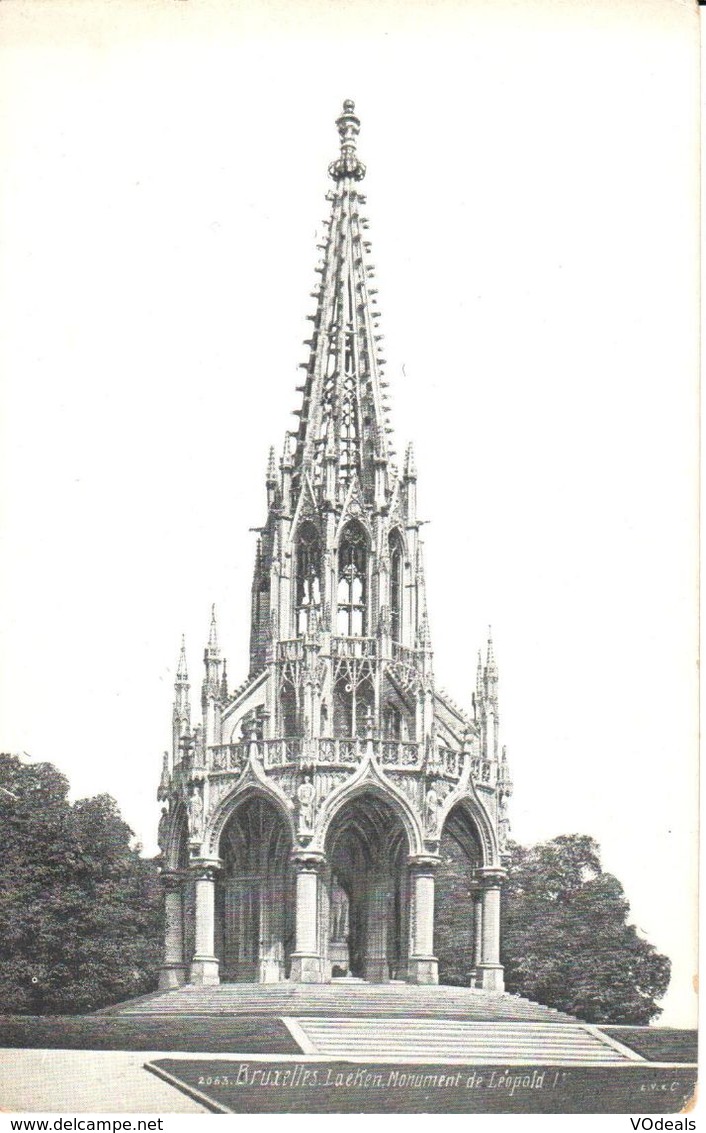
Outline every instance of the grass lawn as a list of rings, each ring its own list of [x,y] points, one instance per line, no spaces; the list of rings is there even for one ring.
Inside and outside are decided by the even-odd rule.
[[[273,1016],[239,1016],[198,1018],[174,1017],[166,1018],[102,1016],[0,1016],[0,1048],[28,1048],[127,1051],[149,1050],[218,1053],[296,1054],[301,1052],[281,1020]]]

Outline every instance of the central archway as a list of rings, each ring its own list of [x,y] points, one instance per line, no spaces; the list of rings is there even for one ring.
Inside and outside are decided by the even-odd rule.
[[[222,876],[218,885],[216,903],[216,952],[219,958],[222,980],[228,982],[276,982],[287,978],[294,944],[294,878],[290,857],[292,845],[290,831],[282,815],[274,804],[260,795],[251,795],[240,804],[227,821],[220,838],[219,855],[223,862]]]
[[[326,960],[329,976],[353,976],[377,983],[406,978],[409,930],[409,883],[407,862],[410,850],[407,832],[395,809],[378,794],[366,791],[345,803],[332,819],[326,838],[326,868],[323,880],[324,900],[323,937],[327,945]]]

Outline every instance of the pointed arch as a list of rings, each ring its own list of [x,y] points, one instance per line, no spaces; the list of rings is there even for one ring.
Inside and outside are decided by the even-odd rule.
[[[450,816],[455,812],[461,812],[470,823],[480,846],[482,858],[479,864],[483,866],[500,866],[500,859],[498,843],[494,825],[483,803],[477,796],[467,790],[462,794],[454,791],[447,798],[439,816],[439,828],[442,837]]]
[[[404,594],[404,567],[405,553],[403,537],[398,527],[393,527],[390,531],[388,537],[388,549],[390,565],[389,588],[390,618],[390,629],[392,640],[401,643],[403,639],[404,628],[403,624]]]
[[[273,804],[280,812],[288,827],[293,843],[296,837],[293,814],[293,806],[286,796],[276,785],[265,778],[262,772],[258,775],[252,766],[251,761],[234,787],[215,808],[210,820],[207,838],[210,853],[214,855],[217,851],[223,830],[232,815],[245,799],[259,795]]]
[[[322,581],[321,576],[322,558],[321,537],[317,525],[310,519],[304,519],[297,528],[294,539],[295,565],[295,627],[297,636],[304,634],[309,626],[309,617],[312,611],[319,611],[321,607]]]
[[[439,979],[441,983],[467,986],[480,960],[479,949],[482,920],[475,895],[478,891],[477,870],[483,864],[484,853],[481,835],[476,822],[464,800],[456,802],[447,813],[439,840],[439,865],[436,872],[436,893],[434,923],[434,949],[439,965]]]
[[[291,827],[278,804],[263,791],[254,787],[241,793],[229,812],[220,834],[217,847],[222,869],[217,881],[215,916],[215,948],[221,964],[222,978],[228,982],[269,982],[283,980],[288,974],[294,934],[294,878],[291,859],[293,841]]]
[[[188,831],[188,817],[185,805],[180,801],[174,811],[169,828],[168,849],[166,856],[168,870],[182,870],[188,868],[189,862]]]
[[[400,813],[382,792],[366,788],[351,796],[337,809],[328,826],[325,841],[326,860],[344,898],[347,927],[344,947],[335,943],[330,932],[329,938],[336,958],[350,974],[377,982],[398,977],[406,971],[409,935],[409,904],[408,863],[410,840]]]
[[[370,541],[368,533],[362,523],[356,518],[349,521],[342,530],[338,541],[337,558],[337,631],[340,636],[349,637],[364,637],[368,631],[369,617],[369,575]]]
[[[353,776],[334,791],[325,802],[318,815],[312,848],[324,849],[328,832],[338,812],[359,795],[373,794],[389,805],[402,821],[406,832],[411,854],[419,854],[424,852],[424,839],[420,819],[409,802],[383,774],[369,757]]]

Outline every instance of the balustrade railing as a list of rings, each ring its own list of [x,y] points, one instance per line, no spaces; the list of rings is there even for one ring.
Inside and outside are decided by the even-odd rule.
[[[373,752],[384,766],[417,769],[422,768],[424,749],[422,744],[412,742],[372,740]],[[337,765],[354,764],[360,762],[368,752],[368,740],[362,738],[340,739],[331,738],[318,740],[318,762]]]
[[[453,750],[442,746],[439,750],[443,773],[452,777],[457,777],[460,775],[462,762],[462,753]]]
[[[413,666],[417,664],[418,660],[417,651],[394,641],[391,644],[391,651],[393,660],[400,661],[407,665]]]
[[[400,741],[391,741],[387,740],[374,742],[374,749],[383,766],[407,767],[418,769],[422,767],[424,751],[423,745],[416,743]]]
[[[214,745],[209,748],[210,759],[209,766],[212,771],[235,771],[240,770],[248,758],[254,743],[256,755],[266,769],[295,764],[301,755],[302,740],[298,738],[277,739],[242,741],[228,744]]]
[[[472,778],[477,782],[493,785],[495,780],[495,766],[493,762],[475,757],[471,761],[471,770]]]
[[[344,765],[358,763],[364,756],[366,749],[366,741],[354,738],[350,739],[325,739],[318,740],[318,762]]]
[[[277,657],[279,661],[299,661],[303,659],[304,653],[304,647],[302,638],[284,640],[277,643]]]
[[[425,760],[424,743],[376,738],[371,740],[361,737],[346,738],[323,738],[310,742],[314,759],[317,763],[342,766],[359,764],[365,757],[372,742],[372,752],[384,767],[422,771]],[[254,745],[257,757],[266,769],[297,765],[304,753],[304,740],[299,738],[249,740],[212,746],[208,750],[208,770],[215,772],[239,771],[244,766]],[[440,764],[436,765],[441,774],[457,780],[462,773],[464,754],[443,746],[438,749]],[[471,761],[471,775],[475,782],[494,786],[499,779],[497,766],[494,762],[475,757]],[[187,773],[190,767],[185,759],[175,767],[175,772]]]
[[[210,769],[214,771],[226,771],[239,770],[247,759],[249,746],[247,742],[228,743],[209,747],[209,761]]]
[[[333,657],[366,658],[373,658],[377,656],[377,642],[375,638],[359,637],[346,637],[336,636],[331,638],[331,652]]]
[[[294,764],[299,760],[301,754],[303,741],[298,738],[284,738],[271,740],[258,741],[258,748],[266,769]]]

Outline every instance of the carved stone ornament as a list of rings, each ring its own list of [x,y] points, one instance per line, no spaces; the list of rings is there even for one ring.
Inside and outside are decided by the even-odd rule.
[[[197,860],[192,863],[191,871],[192,875],[196,881],[206,881],[215,882],[220,872],[220,864],[216,862],[205,862]]]
[[[295,868],[298,872],[317,872],[323,865],[325,861],[325,855],[320,852],[303,849],[299,849],[292,853],[292,858]]]
[[[191,839],[201,839],[203,832],[203,798],[201,786],[195,786],[192,792],[189,804],[189,828]]]
[[[318,771],[316,777],[316,790],[317,808],[340,786],[351,777],[351,772],[335,770],[336,771]]]
[[[410,803],[416,814],[421,814],[421,807],[422,785],[418,778],[414,776],[392,772],[387,772],[389,778],[394,784],[397,789],[401,791]]]
[[[420,676],[416,668],[401,661],[394,661],[387,664],[386,670],[403,690],[418,693],[421,691],[421,681]]]
[[[315,788],[312,782],[310,775],[307,775],[297,789],[297,800],[298,828],[300,833],[309,833],[313,830],[315,813]]]
[[[268,774],[268,778],[276,783],[279,788],[289,800],[294,799],[296,794],[298,777],[296,773],[290,769],[271,768]],[[290,803],[290,806],[295,804]]]
[[[167,807],[161,807],[161,813],[158,826],[158,844],[161,850],[165,852],[168,845],[169,815]]]
[[[435,838],[439,836],[439,813],[442,801],[432,785],[426,792],[424,808],[424,825],[426,837]]]
[[[218,805],[234,786],[235,778],[232,774],[226,777],[211,778],[209,786],[209,793],[212,811]]]

